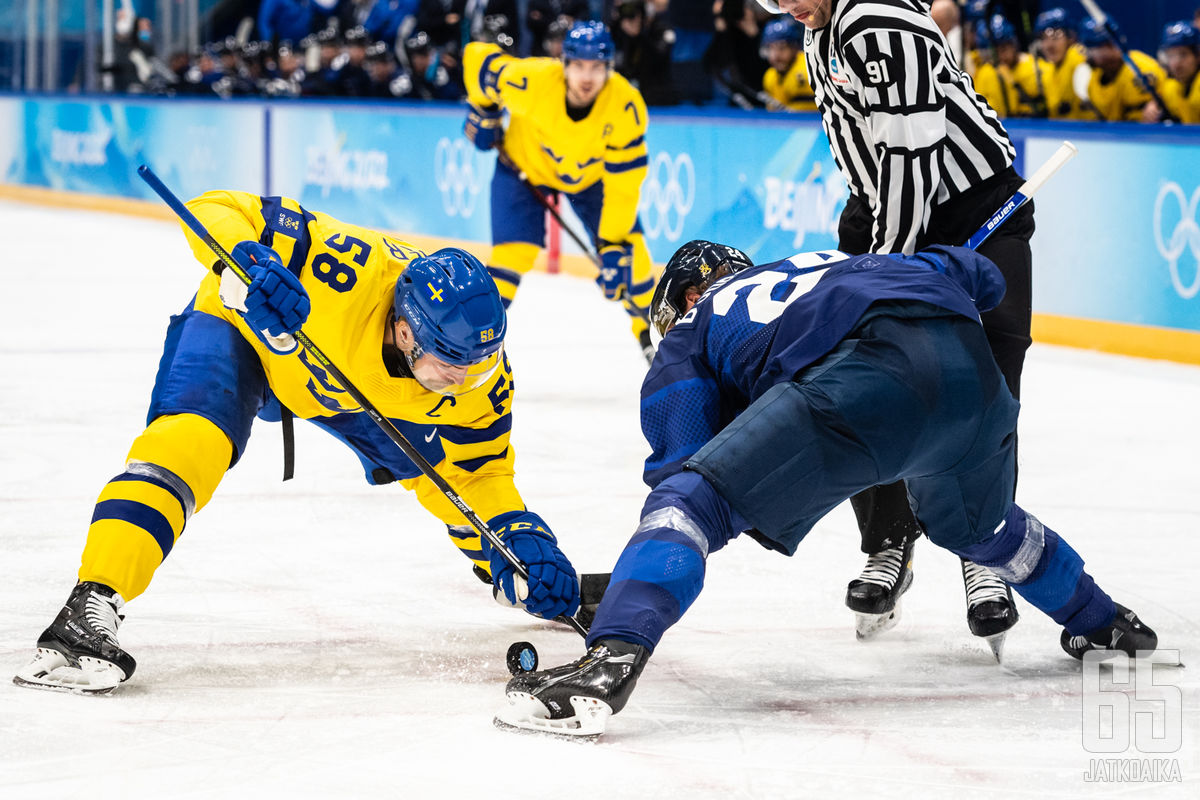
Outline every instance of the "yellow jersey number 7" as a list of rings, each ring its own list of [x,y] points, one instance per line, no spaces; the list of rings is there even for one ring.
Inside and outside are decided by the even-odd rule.
[[[320,253],[313,258],[311,264],[312,272],[316,278],[338,292],[345,292],[351,290],[357,282],[357,275],[354,268],[343,263],[328,253]],[[343,254],[350,253],[353,262],[361,266],[366,266],[371,249],[370,245],[360,239],[344,234],[335,234],[323,242],[332,251]]]

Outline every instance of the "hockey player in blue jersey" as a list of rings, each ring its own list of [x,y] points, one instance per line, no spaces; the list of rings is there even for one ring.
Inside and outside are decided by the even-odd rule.
[[[574,663],[511,678],[498,724],[565,734],[594,735],[603,731],[608,715],[623,709],[647,660],[665,633],[699,596],[709,556],[743,532],[770,549],[791,555],[815,523],[841,502],[868,486],[904,479],[915,516],[932,542],[995,571],[1030,603],[1062,625],[1061,647],[1075,659],[1092,649],[1142,653],[1155,650],[1158,637],[1131,612],[1113,601],[1083,569],[1082,558],[1055,532],[1012,502],[1017,405],[990,352],[978,314],[995,306],[1005,292],[1004,280],[994,263],[963,247],[935,246],[911,256],[815,252],[755,267],[735,248],[693,241],[671,257],[650,306],[654,324],[665,336],[641,390],[642,429],[653,450],[644,468],[650,488],[637,530],[619,558],[586,640],[588,652]]]

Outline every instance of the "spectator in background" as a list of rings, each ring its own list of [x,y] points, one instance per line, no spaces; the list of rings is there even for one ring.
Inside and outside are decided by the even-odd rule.
[[[259,37],[276,44],[283,41],[299,42],[314,31],[314,10],[313,0],[262,0],[257,19]]]
[[[282,42],[277,49],[274,74],[267,78],[262,85],[261,91],[265,96],[282,98],[293,97],[299,97],[301,93],[301,88],[306,76],[300,54],[287,42]]]
[[[376,42],[367,49],[366,66],[370,80],[366,96],[374,98],[384,98],[391,99],[407,97],[412,93],[412,82],[410,73],[399,67],[392,53],[392,48],[383,42]]]
[[[617,72],[626,77],[641,93],[647,105],[670,105],[677,102],[672,81],[671,55],[676,36],[663,15],[649,16],[646,0],[624,0],[613,7],[613,19],[610,26],[617,51],[614,65]]]
[[[704,68],[705,56],[712,46],[715,36],[715,23],[712,0],[670,0],[667,15],[676,38],[672,52],[676,89],[682,101],[703,105],[713,97],[713,76]]]
[[[974,80],[976,91],[985,98],[994,110],[1002,117],[1048,117],[1049,109],[1058,105],[1058,98],[1054,91],[1054,84],[1048,80],[1054,73],[1050,64],[1019,50],[1019,42],[1013,25],[1003,15],[995,14],[985,30],[976,34],[979,39],[987,39],[990,45],[989,60],[978,67]]]
[[[443,52],[452,54],[457,57],[461,52],[462,48],[469,39],[463,39],[461,31],[463,0],[419,0],[418,5],[416,29],[427,33],[433,46],[438,48]]]
[[[529,0],[526,18],[526,26],[529,30],[531,42],[530,55],[537,56],[561,57],[561,38],[573,22],[587,19],[589,15],[589,5],[587,0]],[[552,55],[547,49],[546,40],[550,27],[558,21],[562,32],[558,33],[558,55]]]
[[[563,16],[552,22],[545,32],[542,42],[543,56],[555,59],[561,59],[565,34],[574,23],[570,18]]]
[[[1187,125],[1200,123],[1200,46],[1200,31],[1185,19],[1165,26],[1161,48],[1164,55],[1168,77],[1164,82],[1161,93],[1162,98],[1173,115]]]
[[[405,47],[410,67],[412,88],[410,94],[413,99],[432,100],[459,100],[465,95],[461,71],[456,62],[448,67],[440,52],[433,47],[428,34],[422,31],[417,33],[406,42]]]
[[[339,96],[352,97],[363,97],[368,96],[371,81],[366,68],[366,52],[368,44],[368,34],[363,27],[355,27],[348,30],[345,37],[345,52],[336,57],[333,63],[333,67],[336,73],[336,92]]]
[[[784,16],[775,18],[764,27],[761,42],[766,54],[769,67],[763,75],[763,91],[775,102],[767,106],[773,110],[800,111],[817,111],[813,90],[810,84],[803,49],[803,29],[792,18]]]
[[[760,52],[760,40],[763,23],[770,15],[753,0],[714,0],[712,11],[715,34],[712,43],[704,56],[703,67],[729,97],[731,104],[746,108],[763,105],[762,94],[757,88],[762,85],[763,76],[768,66]]]
[[[1107,121],[1133,121],[1156,122],[1161,115],[1161,111],[1152,101],[1151,95],[1144,87],[1134,71],[1124,62],[1120,48],[1112,41],[1104,29],[1088,18],[1080,28],[1079,39],[1087,51],[1087,59],[1092,71],[1087,90],[1087,102],[1100,118]],[[1156,88],[1161,87],[1165,73],[1156,60],[1141,51],[1130,49],[1127,53],[1143,74]]]
[[[1035,27],[1035,53],[1044,58],[1049,68],[1043,79],[1047,86],[1047,94],[1055,97],[1056,101],[1050,105],[1049,114],[1052,119],[1095,119],[1095,114],[1083,108],[1081,100],[1075,90],[1074,77],[1078,69],[1088,70],[1086,51],[1077,41],[1077,27],[1063,8],[1057,7],[1044,11],[1037,17]]]
[[[361,24],[371,38],[391,46],[397,43],[397,38],[402,28],[415,26],[419,0],[374,0],[367,15]],[[406,19],[412,21],[405,25]]]

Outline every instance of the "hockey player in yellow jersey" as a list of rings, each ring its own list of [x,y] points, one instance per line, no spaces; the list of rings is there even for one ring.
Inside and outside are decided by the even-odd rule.
[[[1153,98],[1133,69],[1124,62],[1120,48],[1114,43],[1102,26],[1089,19],[1080,28],[1079,40],[1087,50],[1088,63],[1093,67],[1087,91],[1088,103],[1098,116],[1107,121],[1155,121]],[[1161,87],[1166,74],[1154,58],[1138,50],[1129,50],[1128,54],[1146,80],[1157,90]]]
[[[451,538],[500,597],[542,618],[575,613],[579,581],[544,520],[526,509],[513,480],[514,455],[509,441],[513,382],[503,347],[507,322],[496,287],[481,262],[464,251],[450,248],[426,255],[402,241],[310,211],[290,199],[221,191],[204,194],[187,205],[212,235],[254,279],[248,287],[185,227],[195,257],[210,270],[184,311],[170,320],[144,432],[133,443],[122,471],[101,491],[88,532],[76,585],[60,614],[39,638],[35,659],[13,679],[21,686],[105,693],[134,674],[135,661],[116,641],[123,604],[142,594],[193,515],[207,505],[223,476],[243,454],[255,416],[278,419],[285,410],[330,432],[357,453],[370,484],[400,483],[450,529]],[[511,566],[472,530],[459,511],[292,336],[301,326],[335,366],[391,421],[528,568],[529,582],[514,578]]]
[[[1200,32],[1189,21],[1183,20],[1166,26],[1160,51],[1164,53],[1168,77],[1164,82],[1161,95],[1169,111],[1183,124],[1200,124]]]
[[[1055,96],[1058,100],[1049,106],[1049,117],[1055,119],[1096,119],[1095,113],[1083,107],[1081,100],[1075,91],[1075,73],[1081,68],[1088,73],[1086,50],[1077,42],[1077,27],[1064,8],[1055,7],[1038,14],[1034,30],[1040,55],[1045,61],[1047,68],[1042,77],[1047,90],[1047,96]]]
[[[648,358],[652,356],[646,313],[653,287],[652,264],[637,214],[641,185],[647,171],[647,110],[639,91],[613,70],[614,44],[606,28],[599,22],[579,22],[571,27],[563,42],[563,59],[512,57],[493,44],[471,43],[463,50],[464,78],[470,106],[464,131],[479,150],[499,149],[500,153],[491,187],[492,252],[487,264],[506,306],[512,302],[523,274],[531,269],[545,238],[545,211],[524,181],[546,193],[566,196],[596,246],[602,264],[597,282],[608,299],[621,301],[631,318],[632,329]]]
[[[987,40],[991,46],[992,60],[980,64],[974,77],[975,89],[1001,117],[1046,117],[1058,101],[1054,84],[1048,81],[1052,71],[1050,64],[1029,54],[1020,52],[1015,28],[1003,15],[997,14],[992,17],[985,30],[979,32],[976,38]]]
[[[763,75],[763,91],[779,104],[779,108],[791,111],[817,111],[814,92],[809,82],[806,63],[803,50],[803,32],[801,26],[788,16],[772,20],[762,30],[761,45],[765,49],[769,67]]]

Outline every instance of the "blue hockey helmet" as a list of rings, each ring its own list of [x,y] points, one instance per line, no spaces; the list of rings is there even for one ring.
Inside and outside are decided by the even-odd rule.
[[[1040,36],[1047,30],[1056,29],[1066,31],[1074,34],[1077,29],[1075,24],[1064,8],[1056,7],[1047,10],[1039,14],[1036,19],[1034,30],[1035,35]]]
[[[1104,26],[1096,24],[1094,20],[1089,18],[1083,22],[1080,28],[1079,35],[1079,42],[1086,48],[1090,48],[1102,46],[1112,41]]]
[[[965,20],[969,22],[986,20],[990,10],[991,0],[970,0],[963,9],[963,16]]]
[[[670,258],[656,287],[650,306],[650,318],[659,334],[663,336],[688,311],[686,297],[689,289],[705,290],[716,278],[753,266],[752,262],[744,252],[730,246],[703,240],[692,240],[679,248]]]
[[[988,22],[988,31],[987,38],[993,46],[1005,43],[1015,43],[1017,39],[1015,28],[1009,20],[1001,14],[994,14]]]
[[[561,57],[565,60],[591,60],[613,62],[615,55],[615,45],[611,35],[603,23],[596,21],[582,21],[574,24],[568,31],[563,41]]]
[[[788,16],[770,21],[763,29],[761,39],[761,45],[765,47],[775,42],[787,42],[799,47],[803,45],[803,34],[799,25],[796,21]]]
[[[410,261],[395,283],[393,318],[406,320],[415,344],[406,355],[414,376],[428,389],[444,394],[460,394],[478,387],[494,373],[502,358],[503,341],[506,333],[506,315],[493,279],[479,260],[462,249],[446,248]],[[463,380],[448,384],[448,374]],[[435,361],[420,361],[425,354],[433,356]]]
[[[1164,29],[1161,47],[1165,49],[1175,47],[1185,47],[1195,50],[1200,50],[1200,32],[1188,21],[1182,20],[1167,25]]]

